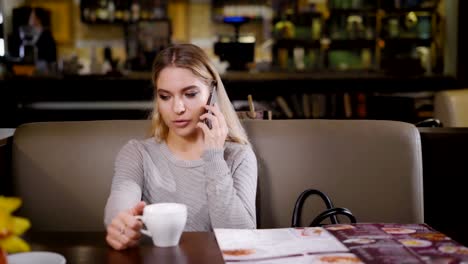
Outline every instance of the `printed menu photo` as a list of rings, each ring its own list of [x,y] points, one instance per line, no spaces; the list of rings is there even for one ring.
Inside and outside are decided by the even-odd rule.
[[[468,248],[458,243],[447,236],[433,229],[425,224],[395,224],[373,223],[359,223],[357,224],[343,224],[327,225],[320,227],[269,229],[250,230],[238,229],[215,229],[215,235],[224,258],[225,262],[235,262],[265,264],[286,264],[293,263],[300,264],[304,263],[313,264],[335,263],[340,264],[399,264],[403,263],[408,264],[430,263],[437,264],[468,264]]]
[[[325,226],[325,228],[343,243],[348,249],[366,263],[441,263],[445,264],[468,263],[468,249],[441,233],[424,224],[388,224],[362,223],[364,224],[342,225],[333,225]]]
[[[241,261],[247,263],[253,261],[268,260],[268,263],[361,263],[359,259],[354,255],[349,253],[345,255],[341,254],[350,251],[329,232],[323,228],[319,227],[308,227],[306,228],[259,229],[255,230],[237,229],[215,229],[214,232],[225,261]],[[341,260],[357,259],[359,262],[328,262],[331,260]],[[316,255],[322,253],[328,253],[322,256]]]
[[[239,261],[240,263],[245,264],[364,264],[355,254],[349,253],[317,253],[315,254],[311,254],[292,257],[284,258],[276,258],[257,260],[243,261]]]

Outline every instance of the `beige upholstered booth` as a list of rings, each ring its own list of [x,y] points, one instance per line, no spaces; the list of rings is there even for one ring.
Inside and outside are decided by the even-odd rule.
[[[438,92],[435,94],[434,111],[434,117],[440,120],[444,127],[468,127],[468,89],[462,89],[458,90],[447,90]]]
[[[249,134],[259,162],[259,228],[289,227],[295,199],[306,188],[320,189],[331,196],[336,206],[349,208],[360,221],[374,221],[412,223],[423,222],[423,206],[421,148],[418,130],[411,124],[390,121],[290,120],[279,121],[249,120],[243,122]],[[84,121],[80,122],[57,122],[26,124],[17,128],[13,145],[13,176],[16,194],[22,197],[24,202],[20,213],[31,218],[33,230],[103,230],[103,209],[109,192],[114,160],[119,149],[131,138],[143,138],[148,130],[149,121]],[[310,221],[310,213],[305,212],[303,217]],[[305,206],[306,211],[311,212],[313,208]]]

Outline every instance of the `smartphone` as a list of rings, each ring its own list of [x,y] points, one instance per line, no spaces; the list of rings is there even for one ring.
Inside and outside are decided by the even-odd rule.
[[[214,85],[213,86],[208,99],[207,101],[207,105],[209,105],[214,106],[214,105],[217,100],[217,87],[218,86]],[[204,123],[209,127],[207,128],[212,129],[212,125],[211,120],[209,120],[208,118],[204,120]],[[205,113],[213,114],[212,113],[212,112],[208,110],[206,110]]]

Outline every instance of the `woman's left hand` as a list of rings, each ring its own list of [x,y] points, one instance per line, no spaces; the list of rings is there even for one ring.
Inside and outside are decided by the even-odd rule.
[[[214,106],[206,105],[204,106],[206,110],[213,112],[211,113],[205,113],[200,116],[201,121],[196,125],[203,130],[204,134],[205,149],[219,149],[223,148],[228,132],[228,128],[224,116],[219,109],[216,102]],[[210,119],[212,127],[211,129],[202,121],[206,119]]]

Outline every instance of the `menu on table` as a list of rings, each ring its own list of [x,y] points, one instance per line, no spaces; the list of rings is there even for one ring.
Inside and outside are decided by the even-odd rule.
[[[315,259],[337,257],[360,260],[355,256],[347,251],[349,251],[345,246],[326,230],[320,227],[309,227],[306,228],[256,229],[258,230],[239,229],[215,229],[214,232],[225,261],[247,262],[258,261],[272,263],[311,263],[310,260]],[[323,263],[321,262],[312,262],[315,263]]]
[[[325,226],[326,229],[347,246],[351,253],[355,253],[364,263],[383,263],[387,264],[400,263],[442,263],[447,264],[464,263],[468,263],[468,248],[463,246],[441,233],[424,224],[386,224],[365,223],[349,225],[347,224],[339,225],[331,225]]]
[[[320,264],[327,263],[352,264],[375,263],[391,264],[411,263],[432,263],[457,264],[468,263],[468,248],[463,246],[441,233],[424,224],[397,224],[364,223],[360,224],[349,224],[327,225],[322,227],[268,229],[249,230],[241,229],[215,229],[214,232],[225,261],[232,262],[271,264],[282,263],[316,263]]]

